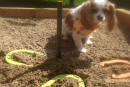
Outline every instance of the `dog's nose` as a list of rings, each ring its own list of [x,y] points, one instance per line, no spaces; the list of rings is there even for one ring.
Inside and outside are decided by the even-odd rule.
[[[100,21],[103,21],[103,17],[99,15],[98,17],[97,15],[97,19]]]

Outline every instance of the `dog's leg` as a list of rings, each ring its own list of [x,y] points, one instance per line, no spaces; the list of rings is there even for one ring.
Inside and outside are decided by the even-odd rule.
[[[90,40],[94,37],[91,35],[89,35],[86,40],[86,44],[89,44],[87,45],[92,44],[94,43]]]
[[[90,45],[94,43],[90,40],[93,38],[93,37],[91,33],[90,35],[87,35],[89,36],[85,38],[85,44]]]
[[[89,35],[88,36],[85,42],[87,42],[85,43],[89,45],[92,44],[94,43],[90,40],[93,38],[93,34],[97,31],[95,30]]]
[[[82,37],[81,37],[74,32],[72,34],[73,39],[75,43],[75,44],[80,52],[82,52],[86,53],[87,51],[84,47],[83,49]]]

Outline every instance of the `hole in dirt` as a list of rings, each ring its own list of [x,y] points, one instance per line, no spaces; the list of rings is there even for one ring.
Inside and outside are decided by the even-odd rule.
[[[22,58],[19,57],[15,55],[14,56],[13,54],[12,59],[18,62],[21,62],[26,64],[27,63],[23,61]]]
[[[0,57],[4,57],[5,56],[5,52],[4,51],[0,51]]]

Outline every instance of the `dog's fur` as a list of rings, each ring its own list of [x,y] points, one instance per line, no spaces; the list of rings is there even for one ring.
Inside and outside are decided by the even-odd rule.
[[[83,38],[87,39],[87,41],[86,39],[87,44],[92,44],[92,41],[91,43],[90,38],[92,38],[92,34],[100,25],[98,27],[94,28],[93,28],[96,24],[100,22],[101,23],[106,22],[107,24],[107,29],[110,31],[114,29],[117,23],[116,15],[115,10],[115,5],[109,1],[107,0],[88,0],[77,7],[69,11],[65,18],[63,19],[62,24],[62,30],[63,28],[62,32],[63,38],[66,39],[68,34],[72,34],[72,37],[75,43],[75,44],[80,52],[87,52],[87,51],[83,46],[82,40]],[[74,28],[74,19],[75,17],[78,13],[79,11],[80,17],[80,21],[82,25],[86,30],[87,31],[85,36],[80,35],[75,32],[73,28]],[[88,37],[88,39],[86,38]]]

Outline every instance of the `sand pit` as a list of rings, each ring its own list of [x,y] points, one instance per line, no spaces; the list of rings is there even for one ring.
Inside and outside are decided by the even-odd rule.
[[[111,79],[111,74],[114,73],[119,73],[130,72],[130,66],[126,65],[114,65],[107,67],[100,67],[99,63],[106,60],[117,59],[119,58],[124,59],[130,59],[130,36],[127,34],[130,34],[130,29],[128,28],[118,28],[109,33],[105,28],[103,25],[94,35],[93,41],[93,45],[88,45],[84,46],[88,49],[88,53],[78,53],[71,38],[67,39],[69,40],[62,41],[62,54],[63,58],[61,59],[56,59],[55,54],[56,56],[56,49],[55,45],[56,41],[56,27],[57,23],[56,19],[31,18],[30,19],[10,18],[4,18],[0,17],[0,87],[40,87],[41,85],[57,75],[64,74],[75,74],[81,77],[84,81],[86,85],[86,87],[130,87],[130,79],[116,80]],[[4,56],[9,52],[16,49],[28,49],[38,51],[44,53],[44,56],[34,56],[22,53],[15,54],[13,57],[15,60],[26,63],[27,64],[32,64],[36,65],[32,68],[31,68],[24,66],[18,66],[7,64],[4,60]],[[57,80],[55,84],[54,83],[52,87],[77,87],[77,81],[72,79],[63,79],[61,80]]]

